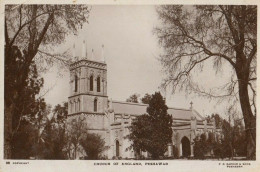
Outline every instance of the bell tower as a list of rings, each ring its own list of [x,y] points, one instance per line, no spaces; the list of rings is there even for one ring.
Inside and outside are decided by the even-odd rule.
[[[108,97],[107,96],[107,66],[103,57],[100,59],[95,58],[93,49],[91,56],[88,56],[87,49],[85,42],[83,40],[82,53],[81,57],[75,56],[76,61],[70,65],[70,94],[68,102],[68,114],[69,118],[75,116],[84,116],[86,119],[88,129],[95,131],[101,131],[105,129],[105,125],[106,121],[105,111],[107,108]],[[102,54],[103,56],[104,46],[102,46]],[[75,45],[73,50],[75,51]],[[75,52],[72,54],[75,55]]]

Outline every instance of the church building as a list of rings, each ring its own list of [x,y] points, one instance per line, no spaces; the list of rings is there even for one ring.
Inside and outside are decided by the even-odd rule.
[[[86,49],[85,40],[83,43],[82,53],[81,57],[76,57],[74,51],[73,55],[76,60],[70,66],[70,94],[68,98],[68,122],[79,117],[85,117],[89,133],[98,133],[105,141],[105,143],[108,148],[103,154],[109,159],[117,157],[132,159],[134,159],[136,155],[133,150],[126,150],[131,144],[129,140],[125,138],[129,133],[129,127],[132,121],[135,117],[146,113],[147,104],[124,102],[112,100],[107,94],[107,77],[107,67],[104,56],[104,48],[102,45],[102,59],[97,59],[92,55],[88,56]],[[177,148],[179,157],[193,157],[193,144],[191,144],[194,138],[198,135],[205,133],[206,135],[210,132],[219,134],[214,121],[210,123],[193,108],[191,102],[191,107],[187,109],[168,107],[168,114],[172,115],[173,121],[172,129],[173,131],[172,142],[168,144],[168,150],[164,155],[171,157],[173,156],[173,145]],[[141,152],[145,157],[149,156],[147,152]],[[84,155],[78,155],[79,157]]]

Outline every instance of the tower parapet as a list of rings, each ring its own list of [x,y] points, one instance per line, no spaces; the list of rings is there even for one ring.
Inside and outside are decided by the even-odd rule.
[[[71,64],[70,65],[70,71],[74,70],[75,69],[80,67],[87,66],[92,68],[96,68],[100,69],[107,70],[107,66],[105,62],[97,61],[90,60],[86,59],[83,59],[79,60]]]

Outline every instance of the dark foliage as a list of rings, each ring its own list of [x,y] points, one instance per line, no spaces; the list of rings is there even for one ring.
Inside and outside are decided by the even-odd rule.
[[[138,98],[139,100],[140,95],[136,93],[132,95],[125,101],[128,102],[139,103]]]
[[[212,114],[210,118],[209,116],[206,120],[211,121],[213,117],[214,118],[216,122],[216,127],[220,129],[221,129],[221,133],[220,137],[216,135],[215,137],[213,133],[209,132],[208,135],[208,139],[205,139],[205,135],[204,134],[200,137],[196,137],[194,140],[194,158],[201,159],[205,158],[206,154],[213,151],[213,155],[210,156],[212,156],[223,159],[224,158],[229,158],[231,159],[236,156],[241,156],[245,157],[246,155],[246,140],[244,128],[240,120],[232,125],[226,120],[222,118],[217,114]]]
[[[106,149],[105,145],[105,141],[102,139],[100,135],[96,134],[90,134],[90,133],[86,135],[85,138],[80,140],[80,143],[87,155],[87,159],[92,160],[97,160],[102,158],[102,152]]]
[[[37,137],[37,133],[35,128],[32,124],[36,116],[41,118],[46,108],[46,104],[42,98],[37,98],[37,94],[38,95],[43,84],[43,78],[38,77],[38,72],[36,67],[35,62],[31,62],[31,65],[28,69],[28,74],[27,78],[23,83],[24,86],[22,88],[21,82],[21,78],[18,72],[23,69],[24,62],[20,51],[17,46],[13,46],[11,52],[9,52],[9,58],[5,58],[5,92],[4,96],[5,102],[5,115],[10,115],[11,124],[11,129],[5,131],[5,137],[8,137],[7,142],[9,141],[11,146],[12,158],[15,159],[19,159],[21,158],[26,159],[32,156],[30,149],[31,149],[34,139],[32,138]],[[9,110],[12,110],[13,115],[9,114],[12,112]],[[7,123],[10,121],[4,121]],[[24,140],[25,142],[21,141]]]
[[[25,118],[35,118],[36,114],[41,117],[41,111],[46,106],[43,99],[40,98],[36,99],[36,96],[39,92],[43,84],[43,79],[38,77],[36,66],[36,55],[39,55],[39,48],[48,49],[48,47],[62,43],[65,39],[67,34],[71,33],[75,33],[82,24],[87,21],[89,10],[88,6],[82,5],[6,5],[5,8],[5,60],[5,93],[4,97],[5,109],[5,158],[21,158],[17,154],[17,146],[16,146],[21,138],[17,134],[24,130],[21,121]],[[46,53],[44,57],[48,57],[47,61],[54,61],[58,59],[53,56],[47,56]],[[42,64],[37,64],[38,68]]]
[[[142,99],[141,97],[141,102],[145,104],[149,104],[150,101],[152,97],[150,94],[146,93]]]
[[[63,121],[67,118],[68,112],[68,102],[64,102],[63,105],[61,105],[59,104],[54,107],[53,112],[55,114],[58,121],[58,122],[62,122]]]
[[[197,136],[194,140],[194,158],[197,159],[205,159],[205,152],[209,151],[208,150],[208,146],[206,141],[206,137],[205,134],[203,134],[199,137]]]
[[[127,136],[133,143],[130,148],[133,148],[135,152],[145,151],[149,152],[153,159],[157,159],[161,156],[163,156],[167,149],[167,144],[171,142],[172,132],[171,125],[172,127],[172,117],[166,113],[168,108],[165,104],[165,102],[163,98],[159,92],[156,92],[152,97],[150,101],[147,109],[147,113],[134,119],[130,128],[130,134]]]

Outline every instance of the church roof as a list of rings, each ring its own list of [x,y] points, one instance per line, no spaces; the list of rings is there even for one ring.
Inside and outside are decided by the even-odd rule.
[[[148,104],[145,104],[128,102],[112,101],[114,112],[116,114],[122,114],[137,115],[141,115],[147,113],[146,110],[148,106]],[[198,120],[202,120],[204,119],[197,111],[189,109],[184,109],[168,107],[168,114],[172,115],[174,119],[186,120],[190,120],[192,115],[194,115],[197,119]]]

